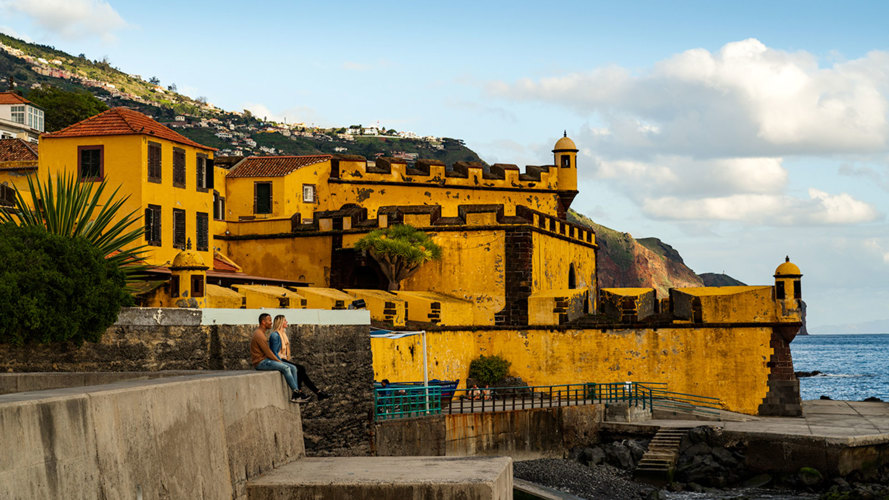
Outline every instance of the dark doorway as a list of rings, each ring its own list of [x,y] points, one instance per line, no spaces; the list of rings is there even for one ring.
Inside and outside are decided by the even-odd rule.
[[[351,249],[338,249],[333,252],[331,275],[331,287],[339,289],[346,289],[350,288],[388,290],[388,281],[376,261],[371,257],[362,252]]]
[[[576,283],[576,278],[575,267],[573,263],[570,266],[568,276],[568,287],[569,289],[573,289],[577,288]]]

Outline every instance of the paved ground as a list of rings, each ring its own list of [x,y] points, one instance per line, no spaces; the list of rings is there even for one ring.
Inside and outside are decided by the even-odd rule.
[[[721,428],[727,431],[741,432],[747,434],[758,434],[820,438],[840,444],[853,445],[862,445],[889,442],[889,403],[819,400],[803,401],[803,417],[753,417],[746,421],[738,422],[712,422],[688,420],[653,420],[635,423],[607,423],[608,426],[617,427],[670,427],[707,425]]]

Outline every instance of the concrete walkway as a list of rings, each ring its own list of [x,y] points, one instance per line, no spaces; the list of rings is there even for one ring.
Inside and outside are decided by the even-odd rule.
[[[623,429],[640,431],[650,427],[652,432],[661,427],[707,426],[719,428],[729,432],[738,432],[749,436],[772,437],[786,436],[791,437],[820,438],[831,444],[855,446],[889,443],[889,403],[821,400],[803,401],[803,417],[753,417],[749,420],[738,422],[722,422],[691,420],[653,420],[629,423],[605,422],[605,427],[617,430]]]

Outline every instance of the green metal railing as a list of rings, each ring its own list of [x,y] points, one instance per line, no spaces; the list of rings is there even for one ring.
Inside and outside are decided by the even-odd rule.
[[[375,390],[375,417],[377,421],[442,414],[500,412],[526,409],[601,404],[609,405],[620,403],[651,410],[660,409],[679,411],[695,411],[705,413],[716,413],[722,406],[718,398],[668,391],[665,383],[651,382],[618,382],[614,383],[591,383],[538,386],[495,387],[461,389],[443,394],[441,386],[393,385]]]
[[[393,385],[385,388],[375,389],[375,419],[378,421],[432,415],[440,414],[442,410],[442,391],[440,386],[399,386]]]

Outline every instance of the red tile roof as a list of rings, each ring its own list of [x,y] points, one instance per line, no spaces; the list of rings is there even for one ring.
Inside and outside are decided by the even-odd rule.
[[[207,150],[215,151],[217,149],[202,145],[170,129],[151,118],[139,112],[123,107],[116,107],[69,126],[59,131],[42,135],[48,138],[80,137],[118,135],[147,135]]]
[[[32,162],[36,167],[38,159],[38,153],[37,146],[29,143],[21,139],[15,138],[10,139],[0,139],[0,168],[3,168],[2,163],[7,162]],[[17,165],[20,167],[23,165]]]
[[[34,104],[13,92],[7,92],[0,92],[0,104],[28,104],[32,105]]]
[[[226,176],[228,178],[251,177],[277,177],[284,176],[300,168],[326,161],[333,157],[330,155],[312,155],[310,156],[253,156],[246,158],[237,164]]]

